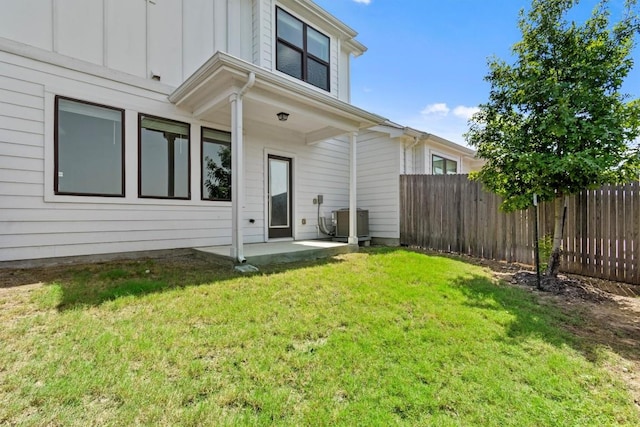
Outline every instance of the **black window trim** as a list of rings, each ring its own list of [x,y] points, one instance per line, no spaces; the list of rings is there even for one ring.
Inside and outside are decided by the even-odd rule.
[[[103,104],[87,101],[59,95],[56,95],[54,101],[54,195],[93,197],[109,197],[124,198],[126,193],[125,168],[126,163],[125,160],[126,153],[125,146],[125,110],[123,109]],[[59,100],[64,100],[97,107],[104,108],[120,112],[121,120],[121,194],[88,193],[72,192],[59,191],[59,125]]]
[[[319,89],[331,92],[331,64],[330,60],[331,54],[331,38],[323,32],[308,24],[304,21],[298,18],[289,12],[278,6],[276,6],[276,45],[275,49],[276,53],[276,60],[275,69],[289,76],[289,74],[279,70],[277,66],[277,44],[282,43],[288,47],[298,52],[302,55],[302,79],[298,79]],[[278,21],[277,16],[278,10],[282,11],[303,25],[302,34],[303,32],[303,45],[302,49],[285,40],[278,37]],[[308,52],[307,43],[307,28],[310,28],[329,39],[329,50],[328,54],[329,60],[325,61]],[[307,59],[310,58],[319,63],[327,67],[327,90],[308,81],[308,74]]]
[[[189,123],[144,113],[138,113],[138,198],[143,199],[181,200],[191,200],[191,124]],[[176,123],[187,126],[187,134],[188,142],[187,147],[188,153],[187,157],[188,161],[187,170],[187,197],[163,196],[158,196],[142,195],[142,123],[143,117]]]
[[[209,202],[232,202],[232,195],[231,193],[229,199],[225,199],[211,198],[205,197],[204,191],[203,191],[205,179],[205,172],[203,168],[201,171],[200,178],[201,200]],[[225,133],[231,135],[231,132],[223,131],[221,130],[203,126],[200,126],[200,164],[202,165],[204,158],[204,148],[205,140],[204,136],[205,130],[208,130]],[[231,143],[229,143],[229,147],[231,147]],[[233,182],[230,184],[233,185]]]
[[[438,157],[438,158],[443,160],[443,174],[441,175],[447,175],[447,163],[454,163],[456,167],[456,174],[460,173],[459,172],[458,165],[459,161],[448,158],[442,155],[436,154],[432,154],[431,162],[432,170],[432,175],[436,175],[433,164],[434,162],[434,157]]]

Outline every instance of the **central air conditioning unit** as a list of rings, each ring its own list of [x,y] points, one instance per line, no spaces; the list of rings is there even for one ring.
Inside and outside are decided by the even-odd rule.
[[[336,228],[335,235],[336,239],[347,239],[349,236],[350,226],[349,222],[350,210],[347,208],[344,209],[340,209],[333,212],[336,223]],[[369,233],[369,210],[357,209],[357,237],[361,240],[370,240]]]

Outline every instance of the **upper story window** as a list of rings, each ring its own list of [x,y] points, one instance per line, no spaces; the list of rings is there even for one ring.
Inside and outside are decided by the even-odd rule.
[[[124,184],[124,110],[57,96],[55,100],[54,148],[55,156],[54,194],[94,196],[108,196],[123,197],[125,193]]]
[[[277,39],[276,68],[280,71],[318,87],[327,91],[330,91],[330,65],[329,61],[330,41],[328,37],[281,9],[277,7]]]
[[[139,114],[139,197],[190,199],[189,124],[161,118]]]
[[[436,175],[453,174],[457,174],[457,162],[437,155],[432,155],[432,174]]]

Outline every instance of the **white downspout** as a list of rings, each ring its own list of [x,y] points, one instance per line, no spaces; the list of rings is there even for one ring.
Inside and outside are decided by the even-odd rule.
[[[357,224],[357,157],[356,159],[357,151],[357,132],[352,132],[349,137],[350,141],[350,190],[349,194],[350,198],[349,209],[349,231],[348,244],[353,245],[358,245]]]
[[[231,257],[242,263],[246,262],[243,249],[243,231],[242,218],[244,202],[243,139],[243,97],[255,83],[255,73],[251,72],[245,85],[238,92],[230,95],[232,122],[232,201],[232,238]]]
[[[407,147],[405,147],[405,152],[404,173],[407,174],[407,162],[406,160],[407,150],[411,150],[411,158],[412,162],[411,166],[411,172],[409,173],[415,173],[415,157],[413,153],[413,149],[417,146],[420,141],[420,138],[416,136],[415,138],[414,136],[414,141]]]

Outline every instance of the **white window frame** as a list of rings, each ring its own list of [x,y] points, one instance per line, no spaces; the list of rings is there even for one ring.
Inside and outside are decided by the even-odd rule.
[[[461,157],[457,157],[450,154],[446,153],[436,150],[429,149],[426,154],[427,158],[425,164],[429,166],[427,166],[427,174],[433,175],[433,155],[438,156],[442,158],[456,162],[457,166],[456,170],[456,174],[460,174],[462,162],[461,161]]]

